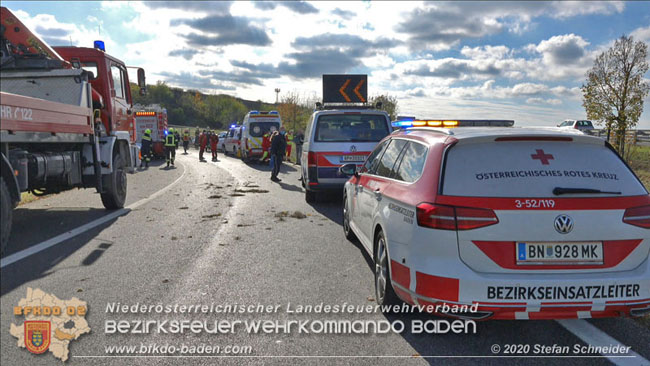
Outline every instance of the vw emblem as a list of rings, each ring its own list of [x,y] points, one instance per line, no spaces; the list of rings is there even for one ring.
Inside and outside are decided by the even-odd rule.
[[[354,145],[353,144],[350,148],[351,153],[352,152],[356,152],[357,150],[356,146]]]
[[[570,216],[564,215],[560,215],[555,218],[554,223],[555,230],[559,233],[564,234],[566,234],[572,231],[573,227],[573,221]]]

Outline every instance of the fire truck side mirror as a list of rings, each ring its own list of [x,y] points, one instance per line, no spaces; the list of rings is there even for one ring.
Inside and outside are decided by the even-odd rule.
[[[138,85],[140,89],[140,95],[144,96],[145,94],[146,96],[146,82],[145,73],[144,69],[140,68],[139,67],[137,71]]]

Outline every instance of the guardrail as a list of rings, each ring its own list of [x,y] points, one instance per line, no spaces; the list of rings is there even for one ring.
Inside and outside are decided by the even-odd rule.
[[[650,145],[650,130],[627,130],[626,133],[626,142],[628,143],[646,145]],[[603,129],[593,130],[588,134],[595,136],[603,138],[607,138],[607,130]],[[612,130],[611,134],[611,138],[613,138],[615,133]]]

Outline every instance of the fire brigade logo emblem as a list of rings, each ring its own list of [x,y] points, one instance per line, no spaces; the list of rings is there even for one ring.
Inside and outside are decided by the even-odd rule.
[[[356,152],[357,151],[357,147],[354,145],[353,144],[350,148],[351,153],[352,152]]]
[[[31,352],[37,354],[43,353],[49,349],[51,337],[51,321],[24,321],[25,347]]]

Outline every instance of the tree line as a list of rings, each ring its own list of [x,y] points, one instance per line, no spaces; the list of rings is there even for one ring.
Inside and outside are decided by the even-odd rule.
[[[296,130],[304,129],[313,111],[318,98],[313,94],[302,94],[296,91],[290,91],[280,95],[279,102],[273,104],[242,99],[227,95],[207,95],[194,90],[185,90],[169,86],[164,82],[159,81],[154,85],[147,85],[147,94],[141,97],[139,87],[135,84],[131,84],[131,88],[134,104],[148,105],[158,104],[167,109],[169,124],[223,130],[235,123],[241,123],[246,113],[251,110],[266,111],[277,110],[280,114],[284,125],[287,129]],[[374,104],[380,100],[383,104],[383,109],[389,113],[391,120],[395,119],[398,111],[396,98],[386,94],[370,97],[370,102]]]
[[[245,114],[250,110],[257,110],[266,111],[275,109],[275,105],[256,101],[249,101],[226,95],[207,95],[194,90],[185,90],[169,86],[164,82],[159,81],[154,85],[147,85],[147,95],[141,96],[139,92],[139,87],[135,84],[131,84],[132,93],[135,104],[147,105],[158,104],[167,110],[169,124],[224,130],[233,123],[241,122]]]

